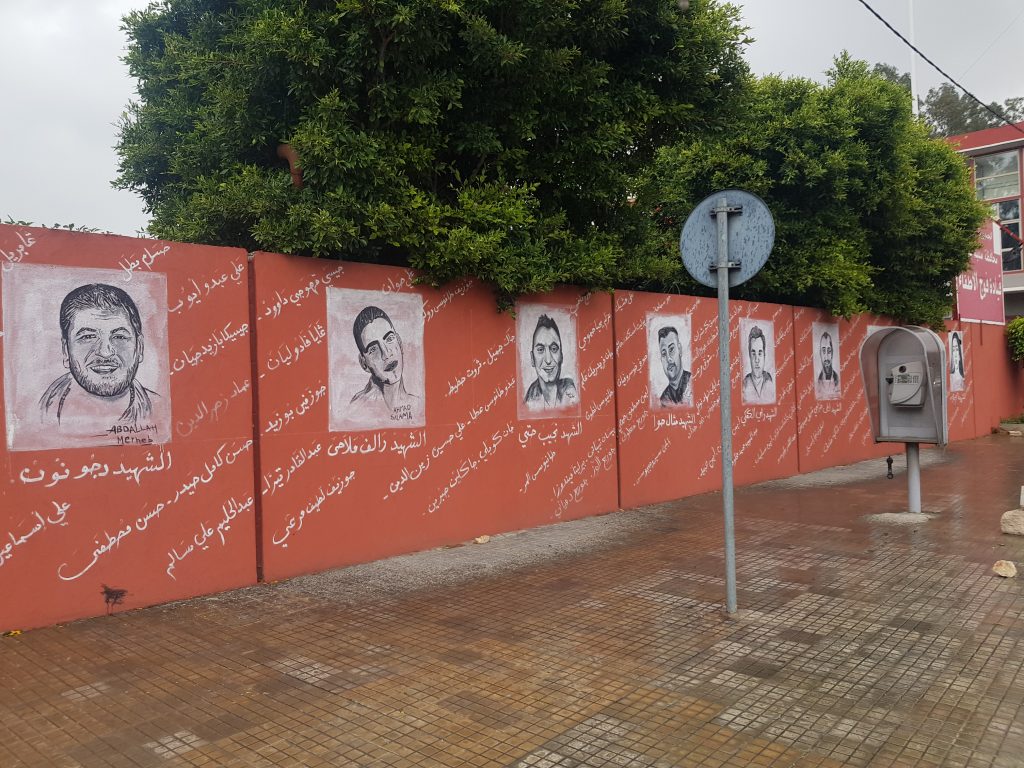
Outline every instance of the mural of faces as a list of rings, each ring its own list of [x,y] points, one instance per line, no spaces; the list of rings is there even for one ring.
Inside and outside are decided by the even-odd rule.
[[[965,390],[965,367],[963,349],[963,341],[962,332],[958,331],[954,331],[949,334],[949,348],[948,355],[950,363],[950,381],[949,392],[960,392]]]
[[[839,373],[840,352],[839,347],[839,331],[837,323],[813,322],[812,329],[814,385],[816,400],[833,400],[841,398],[841,389]]]
[[[691,378],[691,315],[667,315],[650,313],[647,317],[648,372],[650,405],[652,409],[669,408],[685,408],[693,406],[693,390]]]
[[[580,401],[577,389],[577,343],[576,320],[565,307],[521,303],[517,308],[517,338],[519,342],[518,364],[520,391],[519,415],[521,419],[573,416],[579,413]]]
[[[750,318],[740,318],[740,334],[743,357],[744,376],[742,384],[742,403],[747,404],[774,404],[776,400],[774,373],[774,326],[773,321]]]
[[[372,429],[419,427],[425,424],[423,333],[423,300],[419,295],[336,288],[329,288],[327,294],[330,412],[330,430],[335,431],[354,431]]]
[[[9,447],[13,450],[103,445],[154,444],[170,440],[170,409],[166,330],[167,307],[165,275],[132,273],[126,281],[124,271],[35,265],[19,265],[3,276],[4,320],[8,333],[5,373]],[[38,363],[41,348],[57,349],[64,373],[54,376]],[[32,338],[17,333],[18,328],[33,328]],[[40,317],[53,319],[40,325]]]

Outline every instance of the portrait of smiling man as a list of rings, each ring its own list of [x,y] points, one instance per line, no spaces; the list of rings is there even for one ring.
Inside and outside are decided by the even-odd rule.
[[[22,263],[2,272],[2,287],[4,335],[4,402],[7,419],[7,445],[12,451],[58,449],[97,446],[144,446],[170,442],[172,405],[168,351],[167,275],[160,273],[134,274],[128,281],[124,270],[68,265]]]
[[[581,406],[577,370],[579,355],[576,318],[565,305],[523,301],[516,304],[517,373],[518,396],[517,415],[523,420],[567,417],[578,413]]]
[[[530,355],[531,363],[536,372],[537,376],[526,391],[525,402],[531,409],[549,409],[572,405],[579,401],[574,379],[561,376],[564,356],[561,334],[555,321],[545,313],[538,317],[532,340]]]
[[[74,421],[83,418],[104,423],[137,425],[151,416],[157,393],[137,382],[136,373],[143,360],[145,346],[141,318],[136,304],[124,290],[107,284],[88,284],[72,290],[62,301],[59,316],[64,367],[70,370],[52,382],[38,401],[43,423],[58,427],[66,420]]]

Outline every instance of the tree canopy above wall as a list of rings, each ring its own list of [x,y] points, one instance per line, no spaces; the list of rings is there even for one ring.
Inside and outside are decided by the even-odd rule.
[[[489,282],[503,300],[564,281],[601,289],[650,271],[627,247],[640,215],[627,204],[630,180],[664,144],[683,133],[718,130],[728,122],[734,97],[747,78],[736,9],[713,2],[695,2],[686,14],[671,0],[466,0],[331,0],[171,0],[126,17],[131,72],[140,82],[138,103],[131,106],[121,126],[119,185],[140,192],[153,216],[151,232],[161,237],[312,255],[408,264],[425,270],[435,283],[470,274]],[[304,186],[297,190],[276,149],[291,144],[301,161]]]
[[[950,83],[944,82],[938,86],[930,88],[923,99],[917,98],[921,116],[930,127],[934,136],[951,136],[1003,125],[1008,121],[1017,122],[1024,120],[1024,97],[1013,97],[1001,102],[991,102],[985,106],[972,96],[959,90]],[[901,85],[909,93],[911,89],[911,76],[886,63],[874,64],[873,72]]]
[[[934,323],[948,304],[949,281],[966,263],[980,215],[959,159],[911,121],[905,92],[859,64],[842,60],[827,87],[799,79],[751,78],[741,53],[746,37],[736,8],[713,0],[695,0],[684,13],[675,0],[165,0],[124,19],[130,43],[126,61],[139,83],[139,100],[128,108],[121,125],[119,186],[139,192],[152,215],[151,234],[162,238],[417,267],[435,285],[468,275],[488,283],[504,307],[516,296],[567,283],[598,289],[617,287],[698,292],[683,274],[678,255],[678,230],[692,206],[713,189],[741,185],[765,197],[779,225],[778,245],[767,269],[744,293],[749,297],[815,305],[843,315],[864,309]],[[302,170],[300,188],[279,153],[282,144],[293,150]]]
[[[776,219],[776,243],[771,258],[757,277],[736,291],[736,297],[820,306],[842,316],[866,310],[912,322],[940,325],[951,304],[951,282],[967,265],[985,211],[975,200],[964,161],[943,141],[929,138],[927,126],[912,117],[907,91],[869,70],[866,63],[840,56],[824,86],[806,79],[769,77],[758,80],[747,93],[743,119],[727,131],[710,134],[660,150],[641,186],[640,205],[659,212],[663,253],[675,248],[676,225],[705,195],[726,187],[743,187],[763,197]],[[697,292],[680,274],[679,290]]]

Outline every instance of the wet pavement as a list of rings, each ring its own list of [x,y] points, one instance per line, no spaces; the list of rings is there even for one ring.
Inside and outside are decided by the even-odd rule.
[[[992,436],[925,453],[922,490],[927,522],[879,522],[872,514],[899,511],[906,501],[905,474],[886,481],[884,460],[736,491],[739,616],[725,617],[720,495],[713,494],[300,579],[0,638],[0,767],[15,766],[402,766],[575,768],[585,766],[1024,766],[1024,579],[1001,579],[990,572],[995,559],[1024,562],[1024,538],[1000,535],[999,517],[1018,502],[1024,477],[1024,438]]]

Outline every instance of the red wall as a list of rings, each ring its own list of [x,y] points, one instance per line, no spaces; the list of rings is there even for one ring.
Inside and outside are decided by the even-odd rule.
[[[860,371],[859,350],[867,334],[869,326],[891,325],[887,319],[865,314],[854,317],[849,321],[833,317],[821,310],[798,307],[794,309],[796,328],[796,353],[799,359],[798,374],[799,463],[801,473],[828,467],[852,463],[873,457],[889,455],[894,451],[892,444],[878,444],[874,442]],[[840,398],[832,400],[818,399],[815,388],[815,364],[820,355],[813,332],[815,322],[838,325],[837,345],[838,353],[834,358],[834,366],[840,377]]]
[[[240,250],[0,225],[0,285],[7,315],[20,307],[40,309],[37,321],[6,324],[1,341],[8,378],[28,372],[44,383],[63,373],[57,311],[62,295],[51,295],[56,286],[100,280],[124,289],[137,301],[142,284],[159,285],[158,306],[142,306],[145,364],[162,366],[163,374],[146,373],[145,387],[155,390],[152,430],[97,435],[90,446],[58,447],[75,440],[54,427],[35,430],[40,415],[32,392],[31,407],[18,409],[19,425],[53,444],[41,450],[9,450],[5,440],[0,449],[0,629],[32,627],[203,594],[254,583],[256,574],[247,254]],[[107,606],[104,588],[125,591],[116,605]],[[0,401],[13,394],[0,380]],[[5,434],[13,430],[3,411]],[[108,272],[72,272],[69,267]],[[40,271],[35,265],[55,265]]]
[[[721,487],[717,300],[635,292],[617,292],[615,302],[616,345],[619,416],[620,488],[624,508],[716,490]],[[790,475],[798,472],[795,409],[792,308],[778,305],[730,302],[730,354],[732,361],[732,430],[735,483],[747,484]],[[661,358],[649,360],[647,356],[656,354],[656,331],[649,331],[650,321],[661,327],[685,326],[684,318],[689,315],[692,404],[667,407],[649,394],[660,389]],[[775,404],[768,405],[743,403],[742,383],[744,375],[741,354],[746,354],[746,340],[740,338],[740,318],[769,321],[774,329]]]
[[[259,433],[265,578],[275,579],[498,533],[611,511],[617,507],[611,308],[609,295],[565,290],[534,299],[574,316],[580,348],[576,379],[580,400],[576,412],[543,419],[520,419],[515,318],[496,311],[492,294],[467,280],[439,290],[413,285],[411,271],[369,265],[320,261],[260,253],[255,258]],[[329,354],[346,354],[355,346],[350,317],[335,327],[328,327],[328,292],[349,289],[377,292],[366,300],[387,309],[394,293],[422,298],[425,427],[330,431],[331,386]],[[409,363],[417,355],[413,322],[394,323],[403,339],[406,378],[412,387],[420,376]],[[352,385],[337,401],[348,410]],[[356,371],[361,383],[369,375]]]
[[[796,409],[796,359],[793,348],[794,327],[792,307],[765,303],[730,302],[730,358],[733,362],[732,381],[732,396],[734,476],[736,484],[750,484],[793,475],[799,473],[798,460]],[[742,387],[744,359],[747,353],[748,339],[742,335],[739,320],[743,318],[773,322],[775,342],[775,373],[776,405],[750,405],[743,402]]]
[[[892,325],[888,319],[866,314],[847,321],[816,309],[730,301],[730,352],[732,363],[732,391],[734,483],[743,485],[902,452],[899,444],[874,442],[860,374],[859,349],[871,326]],[[631,292],[617,292],[615,303],[621,499],[625,508],[721,489],[716,300]],[[1024,411],[1024,373],[1008,360],[1002,327],[950,322],[947,329],[962,331],[965,366],[965,390],[948,394],[949,440],[958,441],[989,433],[1002,416]],[[693,407],[666,410],[649,397],[646,321],[649,316],[670,317],[691,316]],[[747,345],[739,332],[742,317],[773,321],[775,332],[776,406],[748,405],[742,402],[743,357]],[[834,325],[835,368],[840,374],[839,396],[834,399],[819,398],[815,387],[820,361],[815,323]],[[941,335],[948,351],[949,333]]]
[[[1002,418],[1021,414],[1024,410],[1024,367],[1011,361],[1008,354],[1004,326],[963,322],[966,372],[974,398],[975,435],[985,435],[997,428]]]
[[[497,312],[492,294],[468,279],[437,290],[415,284],[414,272],[386,267],[243,252],[238,250],[0,225],[0,352],[3,358],[0,465],[0,630],[37,626],[203,594],[415,550],[716,490],[721,486],[717,302],[711,299],[645,293],[585,294],[570,288],[522,300],[515,315]],[[846,321],[806,308],[732,301],[729,312],[735,482],[746,484],[890,454],[895,446],[873,444],[860,380],[858,350],[870,326],[889,322],[866,314]],[[121,286],[139,304],[146,349],[136,379],[154,390],[153,415],[135,431],[76,432],[44,421],[39,392],[65,376],[57,309],[69,289],[92,281]],[[1024,411],[1024,368],[1009,361],[1002,326],[949,323],[964,337],[965,391],[949,398],[950,437],[953,441],[986,434],[1005,416]],[[386,307],[401,338],[408,403],[380,417],[379,404],[355,397],[370,377],[360,364],[351,325],[358,305]],[[526,395],[535,376],[541,312],[557,321],[562,360],[559,408],[531,411]],[[775,399],[771,404],[744,403],[742,390],[751,322],[772,328]],[[656,330],[668,325],[688,330],[689,393],[679,407],[666,407],[660,398],[666,382]],[[840,397],[825,400],[815,392],[821,324],[835,324]]]
[[[958,322],[947,322],[947,333],[942,334],[947,356],[946,382],[947,386],[947,416],[950,442],[973,438],[981,434],[987,434],[989,430],[978,433],[975,412],[975,391],[976,372],[973,363],[973,342],[967,328],[971,324]],[[961,332],[962,346],[965,367],[963,389],[959,391],[952,391],[949,367],[951,358],[950,343],[950,334],[953,330]],[[1005,357],[1006,346],[1004,342],[1003,348]]]
[[[619,478],[622,507],[627,508],[712,490],[721,485],[716,471],[717,459],[712,447],[718,443],[720,424],[718,401],[717,317],[715,304],[705,299],[636,292],[617,292],[615,296],[616,360],[619,454]],[[648,356],[648,315],[675,316],[689,314],[691,319],[692,358],[690,387],[693,393],[692,407],[667,410],[651,404]]]

